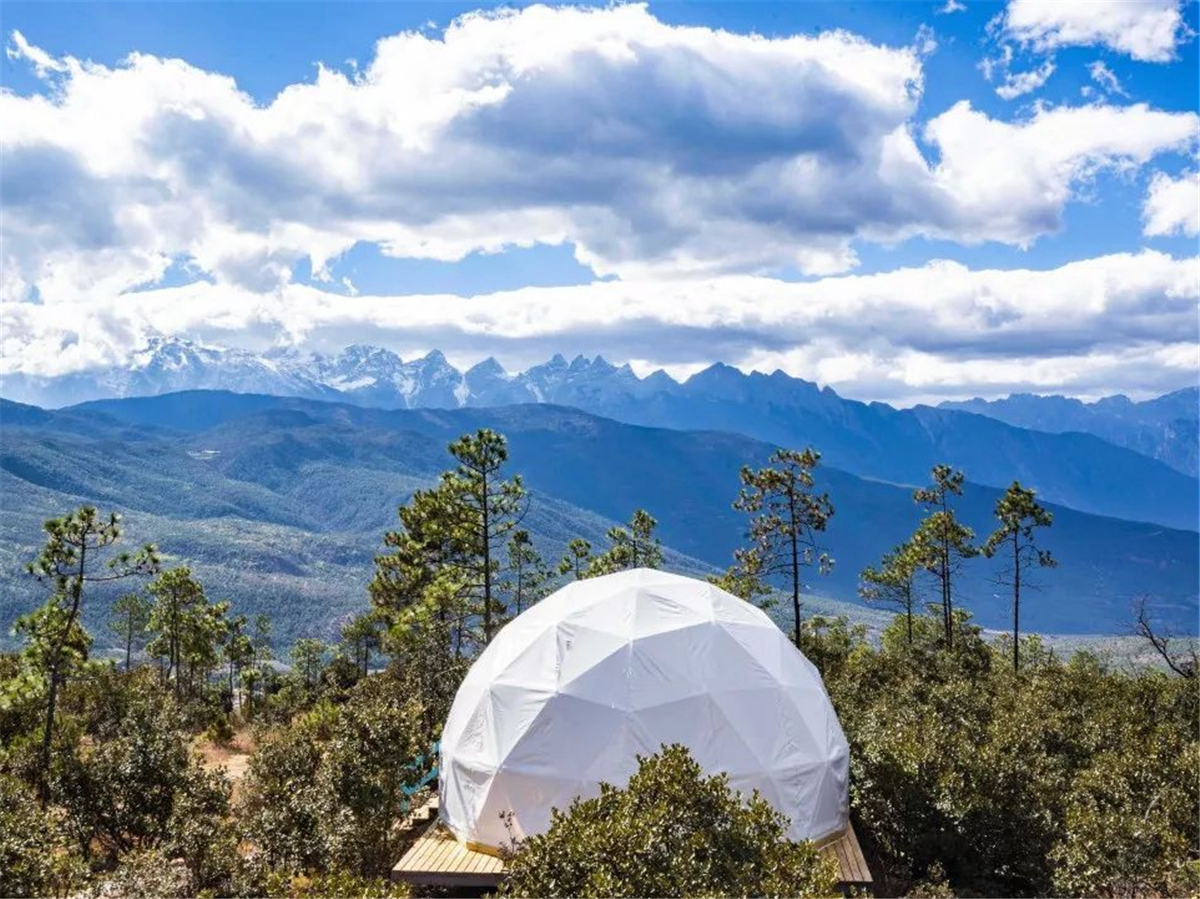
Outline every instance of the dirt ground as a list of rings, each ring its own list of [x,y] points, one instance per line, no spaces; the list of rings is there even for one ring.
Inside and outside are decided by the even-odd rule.
[[[215,744],[209,740],[201,738],[194,744],[205,768],[212,771],[222,767],[232,784],[234,801],[239,797],[243,780],[246,774],[253,747],[253,739],[248,730],[235,732],[233,739],[226,745]]]

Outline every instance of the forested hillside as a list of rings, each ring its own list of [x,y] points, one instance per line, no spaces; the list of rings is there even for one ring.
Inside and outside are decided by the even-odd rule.
[[[635,427],[556,406],[534,405],[490,409],[387,411],[293,399],[198,392],[106,404],[103,414],[92,408],[52,412],[5,403],[0,423],[0,473],[7,502],[3,521],[4,615],[9,622],[36,600],[37,591],[16,574],[42,519],[75,502],[99,502],[125,511],[131,539],[157,539],[172,557],[194,564],[216,593],[273,615],[280,637],[330,636],[339,617],[362,607],[371,558],[379,549],[382,530],[394,523],[395,507],[445,466],[445,445],[456,435],[487,424],[508,435],[513,467],[523,475],[532,495],[526,524],[545,555],[557,558],[575,536],[597,543],[606,529],[640,506],[656,513],[673,568],[700,572],[725,568],[743,539],[744,517],[733,509],[740,466],[763,463],[772,447],[738,435]],[[1195,623],[1197,547],[1193,532],[1100,517],[1052,506],[1056,519],[1049,541],[1061,566],[1036,578],[1041,587],[1025,609],[1030,628],[1063,633],[1115,632],[1127,629],[1133,597],[1147,593],[1164,619],[1184,628]],[[836,457],[826,454],[817,475],[837,511],[821,541],[835,562],[829,574],[807,583],[805,592],[856,602],[860,572],[910,533],[921,513],[908,488],[862,479],[840,469]],[[982,624],[1004,627],[1009,601],[994,583],[995,565],[978,559],[965,569],[961,591]],[[960,514],[980,535],[988,532],[998,490],[967,483]]]

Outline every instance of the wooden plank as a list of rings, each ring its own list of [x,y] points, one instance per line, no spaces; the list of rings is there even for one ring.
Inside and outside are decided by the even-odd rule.
[[[494,888],[503,877],[503,863],[500,858],[471,850],[459,842],[435,821],[418,839],[393,870],[393,878],[413,884],[458,888]]]
[[[835,861],[838,867],[840,883],[851,885],[868,885],[872,883],[872,879],[852,826],[817,845],[823,854]]]
[[[426,864],[429,870],[440,871],[453,870],[452,860],[454,855],[454,844],[446,840],[437,840],[431,855]]]
[[[860,882],[867,883],[872,882],[872,878],[856,834],[851,827],[848,834],[849,848],[853,855],[861,878]]]

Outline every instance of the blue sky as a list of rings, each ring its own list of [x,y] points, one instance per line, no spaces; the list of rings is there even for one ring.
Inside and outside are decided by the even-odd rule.
[[[1148,394],[1196,382],[1196,120],[1200,105],[1197,3],[1014,3],[755,3],[652,3],[647,7],[499,8],[457,3],[4,3],[0,20],[8,51],[0,64],[6,114],[0,199],[6,206],[3,371],[47,376],[119,362],[155,333],[258,348],[290,342],[324,352],[356,332],[410,355],[439,346],[463,364],[490,354],[519,369],[547,350],[591,352],[682,375],[718,358],[746,368],[782,368],[853,395],[901,401],[1017,390]],[[758,42],[722,40],[721,33],[762,36]]]

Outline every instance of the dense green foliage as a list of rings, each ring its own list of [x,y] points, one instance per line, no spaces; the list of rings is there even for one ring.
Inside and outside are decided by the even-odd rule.
[[[417,755],[422,748],[419,708],[404,696],[412,692],[390,674],[365,679],[350,691],[342,705],[322,703],[266,736],[254,756],[247,780],[244,810],[247,832],[274,867],[286,870],[350,871],[384,876],[398,857],[400,835],[393,825],[401,813],[403,790],[412,774],[403,768],[402,760]]]
[[[548,831],[518,842],[508,861],[509,876],[501,891],[506,896],[836,896],[837,866],[811,845],[788,841],[786,820],[758,795],[743,798],[729,787],[726,775],[707,776],[683,746],[671,746],[652,756],[640,759],[638,769],[624,788],[602,784],[599,797],[575,800],[566,810],[554,810]]]
[[[955,891],[968,895],[1192,895],[1200,886],[1200,853],[1195,824],[1200,808],[1198,723],[1200,716],[1195,681],[1154,671],[1131,673],[1109,670],[1084,652],[1064,661],[1045,651],[1036,637],[1024,639],[1021,671],[1013,672],[1009,637],[989,645],[963,612],[955,612],[955,648],[945,650],[940,612],[914,620],[915,639],[910,646],[902,616],[884,633],[882,649],[874,649],[844,621],[807,621],[804,650],[819,666],[851,746],[851,811],[881,891],[898,893],[944,874]]]

